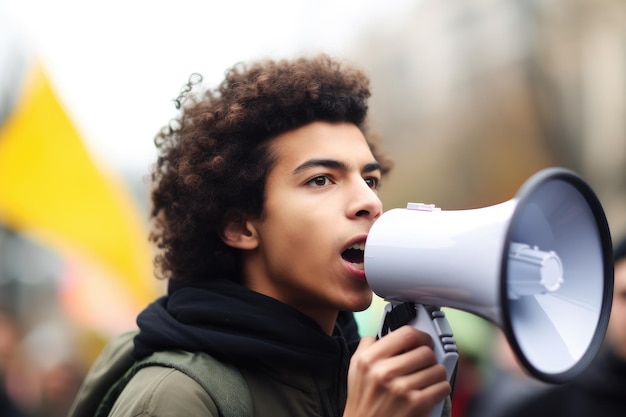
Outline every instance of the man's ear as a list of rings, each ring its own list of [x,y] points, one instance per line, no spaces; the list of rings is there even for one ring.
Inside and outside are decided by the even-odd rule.
[[[246,216],[239,213],[234,213],[227,216],[221,235],[223,242],[227,245],[237,249],[250,250],[255,249],[258,245],[258,239],[256,231],[252,223],[246,219]]]

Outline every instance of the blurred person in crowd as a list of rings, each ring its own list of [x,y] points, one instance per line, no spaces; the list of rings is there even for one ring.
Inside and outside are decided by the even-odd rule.
[[[234,364],[242,374],[251,395],[254,416],[428,416],[435,405],[447,399],[451,391],[444,367],[436,362],[430,336],[407,325],[377,340],[373,336],[360,338],[352,312],[365,310],[373,300],[363,269],[363,250],[369,229],[383,211],[377,192],[380,182],[391,166],[375,146],[367,127],[369,80],[361,70],[325,55],[288,60],[262,60],[233,67],[218,88],[196,92],[192,80],[176,102],[183,113],[155,138],[160,155],[152,174],[152,240],[162,250],[155,260],[161,276],[169,280],[168,294],[150,305],[138,317],[139,332],[134,339],[133,356],[139,360],[160,351],[178,350],[207,353],[222,362]],[[156,417],[173,415],[218,416],[216,403],[196,382],[178,370],[152,366],[137,371],[114,403],[110,416],[149,415]],[[87,379],[110,368],[116,364],[101,360]],[[85,384],[78,398],[87,398],[90,384]]]
[[[480,365],[480,359],[475,355],[469,352],[459,349],[459,354],[456,375],[454,382],[454,395],[452,399],[452,412],[451,417],[466,417],[472,404],[473,400],[482,387],[482,375]]]
[[[544,416],[557,417],[597,416],[610,417],[624,416],[626,411],[626,238],[623,238],[614,249],[615,268],[614,295],[609,325],[602,349],[591,365],[572,382],[543,390],[520,403],[513,404],[500,415],[503,417],[523,417],[527,416],[540,417]]]
[[[38,322],[22,336],[15,352],[15,356],[9,375],[11,390],[15,401],[27,417],[66,417],[86,371],[85,364],[81,362],[83,344],[76,329],[64,321],[51,320]]]
[[[24,411],[16,400],[9,386],[9,373],[15,359],[22,336],[20,326],[17,320],[11,312],[5,309],[0,308],[0,416],[5,417],[21,417],[25,416]]]
[[[491,358],[484,364],[483,377],[480,381],[480,386],[476,389],[474,397],[469,400],[466,417],[501,417],[503,412],[515,405],[522,403],[528,398],[546,388],[547,384],[528,375],[519,362],[502,331],[496,329],[491,339],[491,344],[488,357]]]
[[[69,361],[56,363],[40,375],[40,396],[39,401],[31,414],[31,417],[66,417],[71,407],[74,398],[77,392],[84,375],[76,363]]]

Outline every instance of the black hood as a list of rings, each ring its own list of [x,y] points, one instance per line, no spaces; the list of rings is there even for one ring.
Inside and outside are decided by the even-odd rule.
[[[169,294],[157,300],[140,313],[137,320],[140,331],[135,338],[134,356],[138,359],[148,356],[156,351],[180,349],[192,352],[205,352],[220,360],[243,365],[283,364],[289,367],[316,372],[336,372],[355,348],[359,339],[357,326],[352,313],[340,313],[333,336],[327,335],[315,321],[292,307],[228,280],[216,280],[206,283],[189,285],[172,282],[169,288]]]

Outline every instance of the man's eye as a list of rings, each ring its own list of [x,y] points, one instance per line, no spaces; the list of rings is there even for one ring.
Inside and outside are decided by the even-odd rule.
[[[375,190],[376,189],[378,188],[380,181],[378,178],[374,177],[366,177],[368,178],[364,178],[364,179],[366,183],[370,188]]]
[[[329,185],[331,182],[328,176],[324,175],[322,175],[314,178],[313,178],[307,182],[307,185],[310,185],[316,187],[321,187]]]

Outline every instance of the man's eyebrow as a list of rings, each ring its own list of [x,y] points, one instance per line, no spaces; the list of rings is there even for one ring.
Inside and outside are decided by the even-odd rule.
[[[317,167],[324,167],[332,169],[336,169],[345,171],[349,170],[345,163],[336,160],[330,159],[311,159],[306,161],[294,169],[294,174],[298,173],[307,169]]]
[[[344,163],[340,161],[332,159],[311,159],[306,161],[294,169],[294,174],[296,174],[310,168],[319,167],[325,167],[330,169],[334,169],[344,171],[348,171],[348,166]],[[363,173],[369,173],[375,171],[381,170],[379,163],[373,162],[365,165],[361,171]]]
[[[362,170],[362,173],[370,173],[374,171],[381,171],[381,167],[380,164],[375,162],[376,163],[372,163],[366,164]]]

